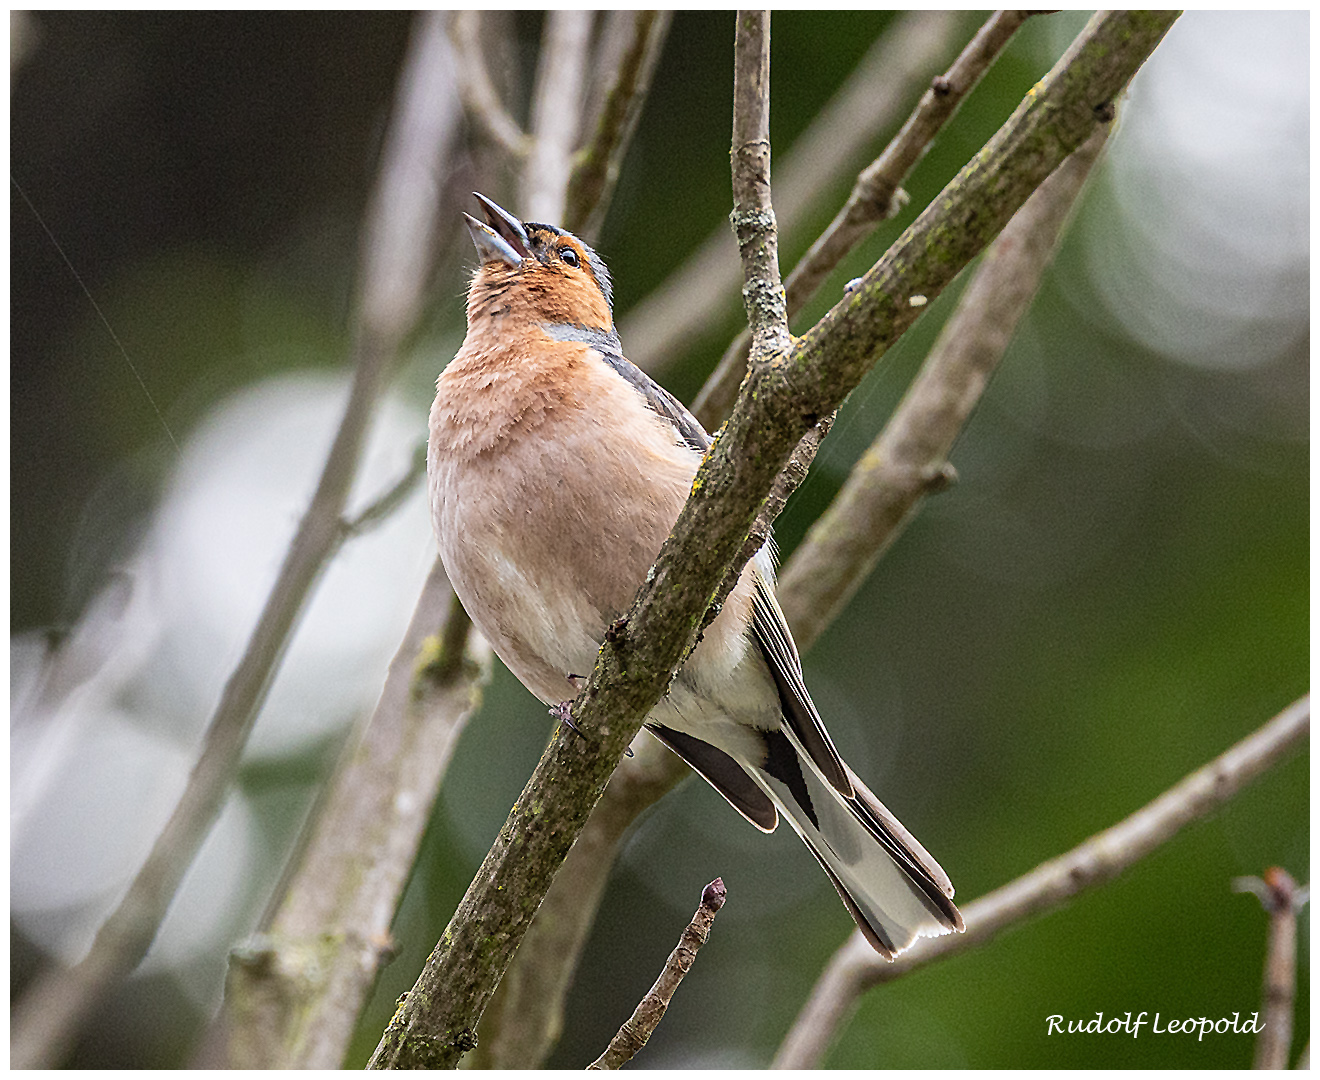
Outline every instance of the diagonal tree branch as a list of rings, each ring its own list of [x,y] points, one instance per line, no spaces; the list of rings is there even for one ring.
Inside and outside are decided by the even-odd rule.
[[[562,1032],[565,1000],[624,836],[637,817],[691,773],[686,764],[657,741],[649,738],[636,741],[634,756],[625,760],[613,773],[602,796],[573,845],[481,1021],[478,1046],[464,1063],[474,1068],[521,1069],[542,1067]]]
[[[892,218],[907,199],[900,186],[924,156],[942,128],[955,116],[960,106],[1032,12],[1026,11],[998,11],[991,16],[947,71],[936,77],[909,118],[878,158],[860,173],[845,205],[793,271],[786,284],[790,312],[797,312],[816,291],[827,274],[880,222]]]
[[[643,719],[663,693],[732,572],[767,492],[805,432],[834,408],[916,317],[912,295],[937,296],[1059,163],[1088,137],[1112,96],[1124,86],[1176,19],[1176,13],[1125,12],[1098,14],[990,142],[865,276],[858,287],[775,363],[754,366],[728,422],[704,461],[687,504],[627,618],[610,630],[587,688],[572,711],[593,752],[584,755],[579,735],[563,727],[557,732],[422,973],[418,984],[395,1014],[371,1060],[374,1067],[450,1067],[471,1047],[477,1022],[559,866]]]
[[[1287,758],[1309,737],[1309,695],[1294,703],[1276,717],[1122,821],[1010,883],[962,908],[967,929],[963,935],[923,939],[892,963],[879,962],[859,934],[854,934],[834,955],[775,1058],[773,1067],[788,1069],[817,1068],[842,1024],[851,1016],[860,994],[881,982],[890,982],[935,960],[976,947],[1032,915],[1058,908],[1084,891],[1107,882],[1178,834],[1184,827],[1211,814],[1254,779]]]
[[[399,91],[397,112],[384,149],[380,174],[365,224],[356,304],[355,369],[348,402],[317,486],[242,657],[224,687],[184,793],[122,901],[98,931],[89,954],[73,968],[51,970],[36,978],[14,1013],[11,1064],[22,1068],[55,1065],[73,1046],[76,1032],[106,989],[133,970],[148,949],[183,876],[222,807],[248,737],[299,616],[325,566],[343,538],[340,520],[356,471],[366,431],[400,343],[416,320],[431,262],[431,244],[417,242],[434,234],[437,188],[435,177],[457,124],[456,101],[448,86],[448,45],[436,16],[427,16],[415,30]]]
[[[897,14],[843,86],[781,158],[776,189],[777,212],[782,228],[789,233],[828,184],[860,165],[864,151],[880,133],[898,122],[906,105],[955,50],[964,19],[954,11],[919,11]],[[733,315],[740,282],[727,231],[719,227],[662,285],[625,315],[619,330],[633,361],[645,370],[653,372],[682,354],[691,344]]]
[[[801,311],[839,262],[881,222],[895,215],[907,199],[899,186],[924,155],[936,137],[1031,12],[1003,11],[995,13],[974,37],[945,74],[936,77],[909,118],[878,158],[859,174],[847,202],[789,276],[785,284],[787,309],[790,319]],[[728,413],[744,373],[750,345],[750,333],[744,329],[731,344],[696,399],[692,410],[709,430],[714,428]]]

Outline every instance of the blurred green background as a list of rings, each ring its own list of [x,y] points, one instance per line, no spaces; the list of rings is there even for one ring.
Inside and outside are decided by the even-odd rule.
[[[947,868],[964,902],[995,888],[1138,808],[1308,690],[1309,189],[1306,13],[1185,15],[1135,84],[1115,138],[1029,317],[952,456],[961,482],[929,503],[805,662],[808,684],[844,756]],[[63,14],[32,15],[11,94],[11,657],[16,711],[41,664],[118,580],[167,544],[170,505],[196,497],[189,462],[212,462],[225,439],[201,439],[232,394],[325,398],[307,469],[336,414],[358,230],[410,25],[407,14]],[[1309,881],[1309,762],[1303,753],[1111,884],[976,951],[870,993],[826,1063],[838,1067],[1247,1067],[1250,1036],[1047,1036],[1047,1016],[1219,1016],[1258,1010],[1265,920],[1256,900],[1230,892],[1230,880],[1276,864]],[[788,830],[762,838],[700,782],[687,782],[640,822],[612,880],[574,988],[555,1066],[579,1067],[596,1056],[654,978],[709,879],[722,874],[730,895],[706,949],[636,1067],[764,1066],[851,923],[819,870]],[[188,918],[203,925],[190,946],[160,949],[97,1017],[75,1058],[84,1067],[184,1065],[218,998],[225,949],[252,927],[351,715],[370,705],[433,550],[420,494],[372,561],[399,564],[398,597],[346,667],[358,681],[331,707],[285,688],[286,728],[252,750],[239,785],[242,881]],[[678,13],[598,247],[613,270],[620,322],[727,214],[732,14]],[[396,929],[400,947],[360,1028],[351,1066],[365,1061],[399,994],[408,988],[531,769],[550,729],[544,711],[499,665],[484,707],[459,744]],[[821,314],[993,132],[1083,24],[1081,14],[1031,19],[911,177],[911,206],[853,254],[795,330]],[[131,872],[141,841],[78,896],[59,894],[77,843],[12,826],[12,988],[17,992],[46,954],[70,955]],[[781,13],[773,17],[773,139],[778,160],[895,16],[888,12]],[[889,415],[957,298],[951,288],[854,393],[777,531],[785,559]],[[408,352],[381,428],[405,455],[422,432],[433,379],[460,339],[468,240],[451,230],[425,328]],[[141,662],[110,693],[117,728],[170,749],[179,776],[212,703],[178,660]],[[143,789],[86,773],[88,754],[31,797],[36,808],[71,785],[93,793],[61,827],[86,842],[101,814],[134,816]],[[739,325],[736,295],[723,324],[656,374],[689,401]],[[830,218],[852,182],[843,176],[801,221],[783,223],[786,268]],[[1309,917],[1302,918],[1295,1048],[1309,1039]],[[538,49],[539,15],[513,19],[523,93]],[[252,618],[241,611],[207,649],[219,678]],[[458,191],[491,182],[465,154],[440,181]],[[291,530],[310,471],[266,513]],[[314,612],[291,652],[316,648]],[[267,506],[257,480],[232,505]],[[74,730],[100,738],[95,709]],[[964,17],[956,50],[980,21]]]

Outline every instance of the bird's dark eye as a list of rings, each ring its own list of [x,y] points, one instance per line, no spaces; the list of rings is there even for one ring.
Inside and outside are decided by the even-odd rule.
[[[558,249],[559,256],[566,265],[576,268],[580,265],[579,257],[576,251],[570,246],[563,246]]]

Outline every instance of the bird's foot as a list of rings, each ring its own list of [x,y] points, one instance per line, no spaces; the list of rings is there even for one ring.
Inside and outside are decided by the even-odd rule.
[[[574,722],[571,715],[573,700],[565,700],[551,707],[549,711],[551,716],[557,721],[565,725],[584,739],[588,738]]]
[[[589,741],[588,736],[573,722],[572,715],[573,700],[561,701],[561,702],[550,708],[549,712],[552,717],[572,730],[585,740]],[[575,683],[586,677],[570,674],[566,678]],[[625,751],[625,757],[634,757],[634,751],[629,746]]]

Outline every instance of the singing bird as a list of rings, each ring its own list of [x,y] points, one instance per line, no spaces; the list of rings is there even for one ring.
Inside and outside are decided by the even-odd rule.
[[[485,221],[464,214],[481,262],[468,290],[466,339],[440,376],[430,418],[428,458],[429,493],[439,551],[450,581],[474,623],[513,674],[540,700],[554,707],[576,696],[575,680],[590,672],[608,625],[625,613],[681,511],[711,437],[683,405],[625,358],[612,320],[612,282],[601,257],[579,238],[555,226],[521,221],[478,193]],[[782,812],[819,861],[871,946],[890,960],[916,939],[964,929],[948,875],[842,761],[804,685],[799,656],[774,592],[773,557],[768,547],[755,556],[645,724],[648,730],[699,773],[758,830],[773,832]]]

